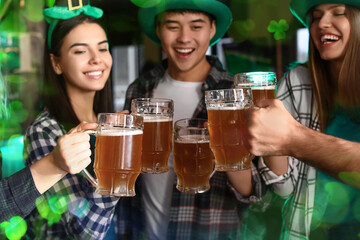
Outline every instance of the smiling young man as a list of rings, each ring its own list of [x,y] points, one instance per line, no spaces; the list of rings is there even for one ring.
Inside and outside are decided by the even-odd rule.
[[[226,32],[232,21],[232,15],[230,9],[224,4],[215,0],[167,0],[152,8],[142,8],[139,12],[139,22],[144,33],[162,48],[167,57],[162,63],[141,76],[130,85],[127,91],[125,109],[130,110],[131,99],[143,97],[160,98],[169,98],[174,100],[174,122],[182,118],[207,118],[207,112],[204,98],[205,90],[233,88],[233,76],[224,70],[220,61],[214,56],[205,56],[207,49],[218,41]],[[261,184],[256,169],[245,170],[237,172],[216,172],[210,181],[211,188],[208,192],[199,194],[186,194],[179,192],[176,188],[176,178],[173,168],[173,158],[171,153],[169,160],[170,171],[163,174],[142,174],[140,181],[142,203],[145,211],[146,239],[227,239],[237,237],[240,225],[241,210],[247,207],[241,203],[255,202],[261,194]]]

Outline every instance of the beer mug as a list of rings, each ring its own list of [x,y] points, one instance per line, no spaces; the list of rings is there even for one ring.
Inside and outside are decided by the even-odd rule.
[[[172,142],[173,120],[173,113],[174,107],[172,99],[148,98],[140,98],[136,99],[133,99],[131,105],[131,114],[144,117],[143,142],[142,162],[141,171],[144,173],[151,173],[155,174],[167,172],[169,170],[168,161],[169,156],[172,151]]]
[[[241,73],[235,74],[234,79],[234,83],[236,88],[250,87],[252,89],[253,99],[255,106],[259,100],[266,99],[274,99],[275,95],[276,83],[277,83],[276,76],[274,72],[247,72],[245,73]]]
[[[143,130],[143,117],[117,113],[100,113],[97,120],[98,126],[96,131],[88,130],[84,132],[96,135],[94,171],[96,175],[97,180],[92,177],[86,170],[83,170],[87,179],[96,187],[96,193],[112,196],[135,196],[135,182],[141,171],[141,161]]]
[[[209,145],[209,133],[207,127],[204,126],[207,121],[206,119],[182,119],[175,122],[174,129],[174,169],[177,176],[177,185],[176,187],[179,191],[187,193],[202,193],[208,191],[210,188],[209,178],[214,170],[214,156]]]
[[[252,93],[250,88],[239,88],[237,89],[227,89],[206,91],[205,98],[208,115],[208,124],[210,140],[210,146],[215,156],[215,170],[220,171],[234,171],[251,168],[251,160],[255,157],[249,153],[244,144],[245,130],[246,125],[244,115],[244,110],[252,106]]]

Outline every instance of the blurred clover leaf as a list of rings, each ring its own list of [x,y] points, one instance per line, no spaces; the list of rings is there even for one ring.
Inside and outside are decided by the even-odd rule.
[[[268,25],[267,29],[270,33],[274,33],[274,39],[276,40],[285,39],[286,37],[286,33],[285,33],[289,28],[289,26],[286,20],[284,19],[282,19],[278,21],[280,22],[276,22],[275,20],[271,20],[269,25]]]

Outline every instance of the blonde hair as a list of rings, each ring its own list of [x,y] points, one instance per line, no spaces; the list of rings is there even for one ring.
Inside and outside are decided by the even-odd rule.
[[[318,109],[320,125],[321,130],[323,131],[329,123],[332,112],[335,110],[336,104],[338,104],[351,113],[356,115],[356,111],[352,111],[356,107],[360,107],[360,35],[360,9],[346,5],[346,16],[350,23],[350,36],[346,47],[344,50],[344,58],[340,68],[339,76],[332,78],[327,70],[327,62],[322,59],[311,38],[309,42],[309,68],[311,76],[314,95]],[[333,83],[332,79],[337,79],[337,81]]]

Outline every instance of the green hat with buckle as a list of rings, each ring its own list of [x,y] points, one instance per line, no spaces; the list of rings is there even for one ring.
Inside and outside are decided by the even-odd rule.
[[[353,6],[357,8],[360,8],[360,0],[291,0],[290,4],[289,6],[292,13],[304,26],[309,27],[308,25],[309,21],[308,15],[308,11],[313,7],[320,4],[333,3],[344,4]]]
[[[54,7],[43,9],[43,13],[45,20],[49,23],[48,36],[48,46],[51,51],[51,40],[53,31],[59,20],[66,20],[77,16],[82,14],[96,18],[101,18],[103,14],[103,10],[99,8],[91,6],[89,0],[80,0],[76,1],[72,0],[56,0]]]
[[[183,9],[196,10],[208,13],[214,16],[216,20],[216,32],[213,38],[211,39],[210,44],[211,45],[215,44],[227,31],[232,22],[232,14],[229,8],[223,3],[219,1],[215,0],[161,0],[159,4],[149,8],[140,8],[138,15],[139,21],[141,27],[143,32],[153,41],[157,44],[162,45],[156,33],[156,24],[155,19],[157,15],[165,11],[170,10]]]

